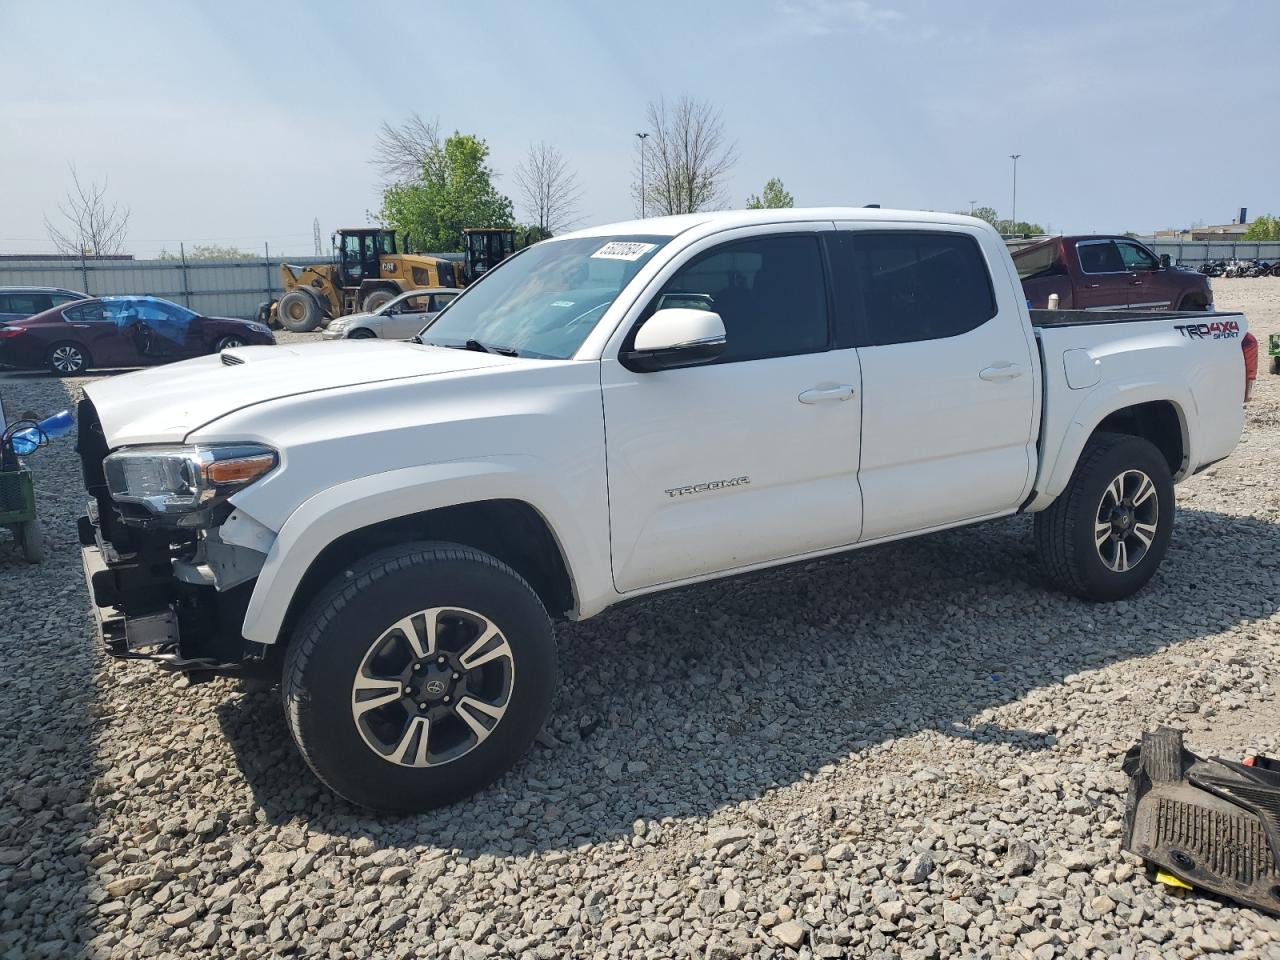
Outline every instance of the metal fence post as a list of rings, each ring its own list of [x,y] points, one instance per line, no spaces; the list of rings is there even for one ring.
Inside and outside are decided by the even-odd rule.
[[[269,247],[269,242],[264,242],[264,251],[265,257],[264,262],[266,281],[265,293],[268,304],[272,298],[272,288],[271,269]]]
[[[187,261],[185,255],[185,250],[184,243],[180,241],[180,253],[182,269],[183,285],[183,292],[185,305],[189,310],[191,306],[191,292],[189,280]]]

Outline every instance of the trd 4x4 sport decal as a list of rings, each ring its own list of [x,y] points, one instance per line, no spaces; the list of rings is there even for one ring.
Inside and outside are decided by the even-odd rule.
[[[1238,321],[1230,320],[1206,323],[1179,325],[1175,325],[1174,329],[1179,330],[1184,337],[1198,339],[1230,339],[1240,337],[1240,326]]]

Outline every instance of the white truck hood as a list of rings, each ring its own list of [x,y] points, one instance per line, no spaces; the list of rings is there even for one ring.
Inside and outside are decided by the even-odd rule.
[[[99,416],[108,447],[147,443],[180,442],[191,432],[235,410],[284,397],[363,384],[485,368],[511,362],[507,357],[470,351],[379,340],[345,341],[246,347],[95,382],[84,388]]]

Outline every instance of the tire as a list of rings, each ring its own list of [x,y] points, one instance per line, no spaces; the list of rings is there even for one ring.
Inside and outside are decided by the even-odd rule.
[[[1177,308],[1177,312],[1187,312],[1198,311],[1202,312],[1208,310],[1208,304],[1200,299],[1198,296],[1190,296],[1181,301]]]
[[[42,562],[45,556],[43,530],[42,522],[36,518],[21,524],[20,535],[23,557],[29,563],[36,564]]]
[[[1044,571],[1053,584],[1063,591],[1091,601],[1114,601],[1133,595],[1151,579],[1167,552],[1174,521],[1175,504],[1172,480],[1166,459],[1152,443],[1139,437],[1104,432],[1096,434],[1084,448],[1068,486],[1049,507],[1035,516],[1035,541]],[[1121,478],[1119,510],[1106,509],[1115,496],[1114,483]],[[1105,523],[1109,526],[1102,539],[1094,539]],[[1151,487],[1150,493],[1139,478],[1144,476]],[[1125,543],[1123,554],[1117,543]]]
[[[397,291],[385,289],[375,289],[366,295],[361,304],[361,311],[368,313],[372,313],[387,303],[397,295]]]
[[[358,328],[348,332],[347,339],[369,339],[376,338],[376,333],[366,328]]]
[[[297,333],[311,332],[321,324],[324,313],[319,301],[307,288],[300,287],[285,293],[278,302],[277,314],[280,324],[287,330]]]
[[[220,353],[224,350],[245,346],[246,344],[243,338],[233,335],[229,335],[220,339],[215,346],[214,353]]]
[[[78,343],[70,341],[64,341],[53,344],[48,351],[45,359],[48,369],[56,376],[74,376],[87,372],[91,365],[91,357],[87,349]]]
[[[418,813],[462,799],[498,778],[527,750],[549,713],[557,681],[557,653],[550,620],[536,593],[518,574],[492,556],[462,545],[419,541],[381,551],[352,565],[319,593],[300,620],[286,652],[281,686],[287,721],[300,752],[320,780],[354,804],[389,812]],[[439,638],[432,654],[425,639],[428,614],[438,626]],[[486,624],[498,632],[488,646],[470,648]],[[498,716],[469,707],[480,698],[487,700]],[[354,687],[371,670],[385,680]],[[379,705],[356,713],[355,707],[367,697]],[[424,725],[429,747],[420,753]],[[410,628],[416,634],[417,654],[408,636]]]
[[[1271,373],[1274,375],[1280,375],[1280,356],[1273,356],[1271,359]]]

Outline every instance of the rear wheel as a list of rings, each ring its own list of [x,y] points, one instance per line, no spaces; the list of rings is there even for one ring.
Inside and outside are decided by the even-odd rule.
[[[417,812],[456,801],[478,790],[505,772],[528,748],[548,714],[556,684],[556,648],[549,619],[537,595],[519,575],[493,557],[464,546],[442,543],[412,543],[375,554],[341,574],[313,600],[286,653],[282,684],[287,720],[300,751],[321,781],[354,803],[386,811]]]
[[[58,376],[72,376],[85,372],[90,364],[90,357],[88,352],[82,345],[72,342],[63,342],[52,345],[46,355],[46,363],[51,372]]]
[[[291,332],[300,333],[312,331],[321,324],[324,315],[319,301],[307,288],[298,288],[284,294],[278,302],[277,313],[280,324]]]
[[[372,313],[384,305],[396,296],[396,292],[385,289],[377,289],[367,294],[362,301],[361,306],[362,311],[368,313]]]
[[[1174,495],[1169,466],[1161,452],[1146,439],[1121,434],[1099,433],[1087,445],[1066,488],[1052,504],[1034,517],[1036,546],[1047,576],[1062,590],[1093,601],[1113,601],[1133,595],[1152,577],[1167,552],[1174,521]]]

